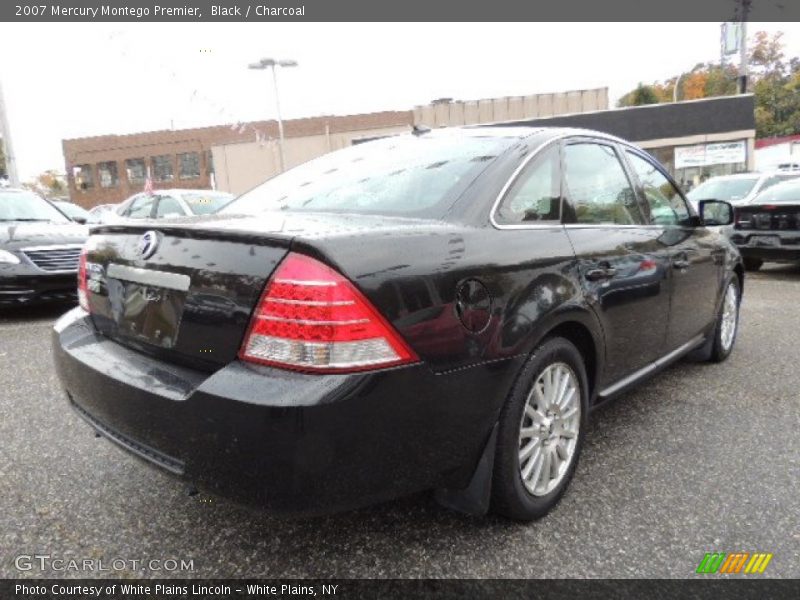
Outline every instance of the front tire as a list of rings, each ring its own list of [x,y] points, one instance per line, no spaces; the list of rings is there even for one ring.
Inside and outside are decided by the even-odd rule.
[[[556,505],[565,491],[575,471],[585,435],[588,411],[588,383],[583,358],[575,346],[565,338],[550,338],[539,346],[524,365],[500,416],[492,488],[492,508],[494,512],[515,520],[528,521],[542,517]]]
[[[714,338],[710,358],[711,362],[721,362],[727,359],[733,348],[738,330],[740,299],[740,287],[738,277],[733,276],[727,284],[714,331]]]

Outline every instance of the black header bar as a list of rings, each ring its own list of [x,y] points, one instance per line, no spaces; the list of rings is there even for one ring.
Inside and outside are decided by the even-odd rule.
[[[74,0],[3,0],[0,4],[0,21],[25,22],[335,22],[401,21],[406,22],[601,21],[739,21],[800,21],[800,2],[793,0],[495,0],[488,2],[474,2],[463,0],[410,0],[383,2],[372,0],[266,0],[252,2],[247,0],[163,0],[154,1],[124,0],[87,1]],[[675,35],[658,43],[680,44],[680,30],[676,27]]]

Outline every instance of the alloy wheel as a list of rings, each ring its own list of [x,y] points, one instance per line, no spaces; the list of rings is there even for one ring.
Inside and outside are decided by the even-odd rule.
[[[733,343],[736,331],[738,318],[738,289],[735,283],[732,282],[728,285],[723,302],[723,307],[720,331],[720,341],[723,349],[726,353],[730,349]]]
[[[519,442],[519,467],[522,480],[528,491],[535,496],[543,496],[554,490],[565,476],[575,455],[581,420],[581,396],[579,380],[571,367],[562,362],[556,362],[544,369],[537,379],[527,398],[520,425]]]

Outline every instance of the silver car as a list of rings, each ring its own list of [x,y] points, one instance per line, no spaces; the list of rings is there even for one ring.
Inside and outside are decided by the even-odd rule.
[[[761,173],[745,173],[713,177],[688,192],[687,197],[696,210],[698,201],[706,199],[724,200],[736,206],[748,204],[760,193],[776,184],[800,177],[800,171],[774,171]]]
[[[166,190],[157,190],[151,193],[143,192],[130,197],[116,208],[113,216],[117,219],[154,219],[205,215],[214,213],[233,200],[234,196],[229,193],[210,190],[182,189],[170,189]]]

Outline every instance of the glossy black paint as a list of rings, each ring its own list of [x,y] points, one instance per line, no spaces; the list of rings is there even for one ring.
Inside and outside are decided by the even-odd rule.
[[[561,335],[572,340],[586,358],[593,402],[599,392],[637,374],[691,341],[702,342],[713,326],[725,282],[742,271],[740,254],[724,236],[696,224],[683,226],[581,226],[569,222],[500,230],[488,218],[496,197],[523,160],[541,147],[584,132],[519,129],[517,138],[450,207],[442,219],[416,219],[365,215],[268,213],[254,217],[230,215],[97,227],[89,244],[89,261],[97,267],[96,293],[90,294],[92,316],[76,308],[55,325],[53,343],[57,369],[63,385],[82,416],[148,454],[148,447],[167,456],[182,474],[211,489],[281,511],[314,512],[354,506],[427,488],[463,488],[468,485],[520,366],[546,335]],[[235,358],[256,300],[277,263],[289,250],[315,256],[347,276],[390,321],[421,359],[414,365],[350,375],[305,374],[243,363]],[[119,330],[107,292],[109,264],[188,275],[192,284],[184,293],[177,343],[167,349]],[[160,232],[160,245],[151,259],[137,259],[137,241],[148,228]],[[644,203],[641,187],[632,179],[638,202]]]
[[[69,223],[43,223],[10,222],[0,224],[0,249],[11,253],[21,261],[17,264],[13,264],[0,262],[0,306],[11,306],[56,301],[75,301],[77,269],[57,272],[48,272],[36,266],[24,253],[25,248],[83,244],[88,236],[88,230],[80,225]]]

